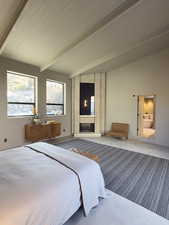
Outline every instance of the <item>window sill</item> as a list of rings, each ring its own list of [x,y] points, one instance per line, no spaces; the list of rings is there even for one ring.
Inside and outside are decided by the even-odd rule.
[[[33,119],[33,115],[31,116],[27,115],[29,116],[24,115],[26,116],[7,116],[8,119]],[[46,115],[42,117],[39,118],[43,120],[43,119],[52,118],[61,117],[65,117],[68,115],[66,114],[62,115]]]
[[[47,115],[46,113],[45,118],[60,117],[63,117],[68,116],[66,114],[62,115]]]
[[[8,119],[32,119],[33,118],[33,114],[32,116],[28,115],[29,116],[24,115],[26,116],[7,116]]]

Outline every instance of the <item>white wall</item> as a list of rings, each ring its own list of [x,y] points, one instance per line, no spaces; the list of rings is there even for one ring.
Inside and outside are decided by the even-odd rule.
[[[38,77],[38,111],[41,117],[45,119],[55,119],[62,123],[62,136],[67,136],[71,134],[71,80],[67,77],[63,75],[60,75],[52,71],[46,71],[41,74],[39,68],[34,66],[22,63],[12,60],[0,57],[0,150],[13,147],[22,145],[25,143],[24,134],[24,125],[31,122],[31,117],[11,118],[7,118],[7,100],[6,71],[8,70],[12,71],[26,74],[36,76]],[[46,87],[45,83],[46,79],[50,79],[58,81],[66,82],[66,116],[50,117],[46,118],[45,113],[46,103],[45,105],[46,93]],[[4,142],[4,138],[8,139],[7,143]],[[65,128],[65,132],[63,131]]]
[[[137,138],[137,97],[133,97],[133,94],[138,95],[149,95],[156,94],[157,98],[156,109],[156,135],[149,139],[143,139],[141,140],[166,146],[169,146],[169,50],[166,50],[154,55],[145,57],[138,61],[132,63],[120,68],[107,73],[106,86],[107,87],[106,94],[106,130],[109,130],[112,122],[125,122],[130,124],[130,138]]]

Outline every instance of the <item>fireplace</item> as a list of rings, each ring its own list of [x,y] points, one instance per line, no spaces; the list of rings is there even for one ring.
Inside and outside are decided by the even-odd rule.
[[[95,132],[95,124],[93,123],[80,123],[80,132]]]
[[[105,73],[91,73],[89,74],[82,74],[73,78],[72,79],[72,106],[73,104],[72,111],[72,133],[73,133],[75,137],[99,137],[104,133],[105,127],[105,88],[106,82],[105,77]]]

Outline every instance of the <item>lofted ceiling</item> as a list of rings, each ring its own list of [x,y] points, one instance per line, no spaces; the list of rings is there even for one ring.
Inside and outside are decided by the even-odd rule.
[[[169,47],[169,0],[101,0],[52,0],[48,1],[44,0],[26,0],[8,0],[4,1],[0,0],[0,3],[4,9],[2,14],[0,14],[0,52],[3,56],[27,63],[35,65],[40,67],[42,71],[49,69],[72,76],[87,72],[95,72],[108,71],[116,67],[121,66],[140,57],[150,54],[163,48]]]

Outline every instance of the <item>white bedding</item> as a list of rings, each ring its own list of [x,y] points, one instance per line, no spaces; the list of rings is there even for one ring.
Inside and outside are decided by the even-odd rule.
[[[74,172],[58,162],[40,153],[38,153],[26,147],[22,147],[20,148],[12,149],[0,153],[0,225],[62,225],[77,211],[81,204],[81,191],[78,177]],[[72,162],[77,163],[77,169],[82,168],[80,170],[81,176],[87,181],[82,185],[86,185],[91,178],[91,175],[97,177],[99,173],[98,170],[97,164],[90,160],[75,153],[69,152],[65,150],[65,154],[72,155]],[[44,151],[49,150],[49,154],[55,151],[57,147],[41,143],[38,148],[44,146]],[[104,188],[102,178],[101,180],[100,187],[96,189],[96,194],[101,197],[104,197]],[[87,200],[95,192],[94,187],[89,194],[87,188],[83,194],[88,194],[83,198]],[[91,206],[96,204],[95,200],[93,201],[86,202],[86,209],[90,209]],[[91,171],[92,167],[96,172],[95,176]],[[63,150],[57,148],[56,152],[61,151]],[[99,180],[95,183],[99,185]]]

